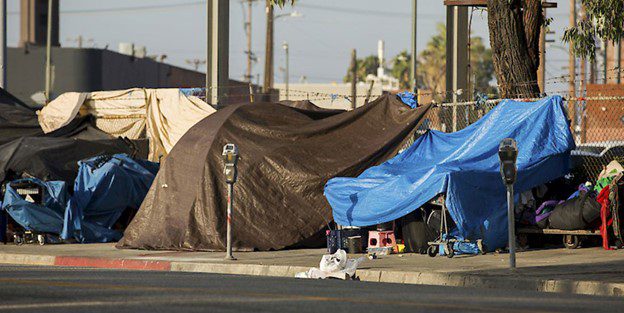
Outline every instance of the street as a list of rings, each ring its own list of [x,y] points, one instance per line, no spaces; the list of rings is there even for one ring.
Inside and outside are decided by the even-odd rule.
[[[106,270],[97,269],[18,266],[0,266],[0,283],[3,287],[0,292],[0,312],[66,312],[70,311],[88,312],[178,312],[353,312],[364,311],[387,312],[611,312],[624,311],[624,299],[613,297],[600,297],[547,293],[448,287],[373,283],[352,281],[322,280],[304,280],[281,278],[166,272]]]

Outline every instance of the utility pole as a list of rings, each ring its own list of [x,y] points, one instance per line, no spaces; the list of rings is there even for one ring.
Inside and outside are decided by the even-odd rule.
[[[46,53],[45,81],[45,94],[46,104],[50,102],[51,80],[51,57],[52,23],[52,16],[53,0],[48,0],[47,24],[47,28]]]
[[[545,51],[546,43],[546,34],[547,30],[546,26],[542,25],[540,30],[539,47],[539,53],[540,61],[538,69],[538,82],[539,88],[542,94],[546,93],[545,92],[545,79],[546,49]],[[546,19],[546,10],[547,9],[543,8],[544,19]]]
[[[357,79],[358,81],[357,72],[357,61],[356,50],[352,48],[351,57],[351,74],[352,78],[351,85],[351,89],[352,109],[355,109],[357,105],[356,100],[357,102]]]
[[[265,57],[264,76],[263,87],[263,91],[267,97],[270,97],[269,93],[271,88],[273,87],[273,29],[274,25],[273,14],[273,7],[270,0],[266,0],[266,36]]]
[[[207,40],[206,59],[207,63],[206,76],[206,102],[212,105],[217,106],[222,105],[225,99],[227,86],[229,82],[229,70],[228,66],[229,48],[229,0],[208,0],[206,3],[206,14]]]
[[[603,40],[603,66],[603,84],[607,84],[608,76],[608,64],[607,66],[608,60],[608,49],[609,43],[607,40]]]
[[[252,63],[255,58],[252,51],[252,5],[254,0],[246,0],[247,4],[247,16],[245,24],[245,28],[247,37],[247,48],[246,52],[247,56],[247,66],[245,78],[246,82],[251,82],[253,77],[252,74]]]
[[[570,97],[576,97],[576,80],[575,82],[576,74],[576,59],[574,54],[572,45],[570,45],[569,50],[569,77],[570,75],[569,87]],[[574,27],[576,24],[576,0],[570,0],[569,4],[570,8],[569,21],[570,27]],[[568,105],[568,109],[570,116],[572,127],[573,132],[575,131],[576,121],[576,106],[574,101],[570,101]]]
[[[459,90],[465,90],[468,83],[468,78],[466,73],[468,61],[468,11],[466,6],[447,5],[446,20],[447,29],[446,38],[446,82],[447,100],[450,98],[454,104],[459,101]],[[452,110],[452,132],[459,130],[458,119],[459,118],[457,105],[453,105]],[[451,98],[448,93],[451,93]]]
[[[1,26],[0,35],[0,88],[5,89],[7,88],[7,79],[6,75],[7,55],[7,9],[6,11],[7,5],[6,0],[0,0],[0,28]]]
[[[284,42],[282,46],[285,52],[285,99],[288,100],[289,98],[289,47],[287,42]]]
[[[417,93],[417,0],[412,0],[412,30],[411,47],[410,82],[411,92]]]
[[[621,55],[622,45],[622,41],[623,40],[619,39],[616,47],[617,49],[616,53],[617,71],[617,76],[616,80],[617,84],[620,84],[621,82]]]

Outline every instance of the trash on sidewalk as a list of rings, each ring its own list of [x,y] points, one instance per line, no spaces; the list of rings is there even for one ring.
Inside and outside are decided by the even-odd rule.
[[[355,279],[355,275],[357,268],[367,257],[362,257],[355,259],[349,259],[345,250],[340,249],[336,253],[332,254],[323,255],[318,268],[312,268],[306,272],[300,272],[295,275],[296,278],[325,279],[330,278],[346,280]]]

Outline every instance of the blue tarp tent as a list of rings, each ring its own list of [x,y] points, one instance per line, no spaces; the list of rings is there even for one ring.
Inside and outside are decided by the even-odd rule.
[[[110,157],[97,157],[79,162],[79,170],[74,186],[74,192],[67,205],[64,216],[64,225],[61,237],[65,239],[74,238],[81,242],[101,242],[118,241],[123,234],[111,228],[126,208],[138,209],[151,185],[158,170],[158,163],[133,159],[124,154],[117,154]]]
[[[518,169],[518,179],[515,186],[516,195],[531,188],[567,174],[569,170],[569,156],[574,144],[561,97],[555,95],[536,102],[523,102],[504,100],[482,118],[465,129],[452,133],[446,133],[432,130],[417,139],[411,147],[387,162],[368,169],[356,178],[333,178],[325,185],[325,195],[332,208],[335,221],[340,225],[367,226],[395,220],[415,210],[439,194],[446,193],[446,204],[460,236],[469,239],[482,239],[489,249],[504,247],[507,239],[506,206],[505,189],[499,174],[498,146],[502,139],[510,137],[517,141],[519,152],[517,161]]]
[[[121,233],[111,228],[126,208],[138,209],[146,194],[158,170],[158,163],[133,159],[124,154],[117,154],[112,156],[102,156],[80,161],[78,175],[74,184],[73,195],[68,195],[64,182],[54,181],[44,182],[38,179],[19,180],[14,182],[27,181],[44,188],[44,205],[39,205],[25,200],[8,184],[2,204],[2,209],[7,211],[11,217],[25,229],[40,232],[58,234],[66,240],[74,238],[80,242],[102,242],[115,241],[121,239]]]

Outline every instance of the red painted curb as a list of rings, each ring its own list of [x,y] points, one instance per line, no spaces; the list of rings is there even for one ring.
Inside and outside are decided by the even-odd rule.
[[[167,261],[149,261],[126,259],[100,258],[58,256],[56,256],[54,264],[56,266],[87,267],[101,268],[120,269],[146,270],[171,271],[171,262]]]

